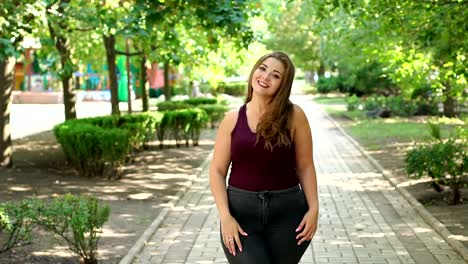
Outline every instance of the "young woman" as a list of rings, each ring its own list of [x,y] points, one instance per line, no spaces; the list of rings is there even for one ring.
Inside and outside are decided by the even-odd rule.
[[[245,104],[240,109],[227,113],[219,128],[214,148],[214,153],[210,169],[210,185],[219,213],[221,225],[221,239],[225,253],[229,263],[278,263],[283,264],[298,263],[316,232],[319,210],[315,167],[313,161],[312,138],[308,120],[300,107],[291,103],[289,99],[295,72],[294,65],[286,54],[281,52],[273,52],[261,57],[252,69],[248,82],[248,93]],[[226,178],[230,165],[231,171],[226,189]]]

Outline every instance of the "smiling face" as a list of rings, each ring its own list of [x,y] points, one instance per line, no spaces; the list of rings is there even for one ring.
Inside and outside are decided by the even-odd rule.
[[[280,87],[284,78],[285,71],[285,67],[281,61],[273,57],[269,57],[260,63],[258,67],[254,70],[251,82],[253,92],[257,95],[261,96],[272,97],[276,94]]]

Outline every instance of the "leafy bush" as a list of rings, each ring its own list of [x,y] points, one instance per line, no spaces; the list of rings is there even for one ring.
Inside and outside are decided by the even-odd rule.
[[[364,109],[368,111],[374,111],[380,109],[385,109],[390,111],[391,115],[398,116],[411,116],[415,114],[417,110],[418,106],[413,102],[408,100],[404,100],[401,96],[387,96],[389,97],[381,96],[368,96],[364,101]]]
[[[433,102],[420,101],[418,100],[416,101],[415,102],[416,106],[416,110],[414,114],[415,115],[429,115],[433,116],[438,114],[438,108],[437,103]]]
[[[343,82],[343,78],[340,76],[331,76],[329,77],[320,77],[317,82],[317,91],[324,94],[336,91],[345,92],[345,86]]]
[[[121,116],[116,119],[116,126],[119,128],[126,129],[130,134],[130,140],[132,147],[136,149],[141,147],[144,143],[150,140],[154,137],[154,134],[160,123],[163,117],[163,114],[159,112],[148,112],[136,114],[126,115]]]
[[[172,111],[168,111],[164,112],[164,117],[163,117],[157,133],[161,148],[162,148],[164,138],[165,139],[171,139],[171,138],[176,140],[176,146],[180,147],[182,140],[186,139],[185,140],[185,145],[188,146],[189,144],[189,139],[191,139],[194,146],[198,145],[198,141],[202,127],[206,125],[209,120],[207,113],[203,110],[198,108],[193,108],[189,109],[181,109]]]
[[[383,96],[369,96],[371,97],[367,97],[364,101],[364,109],[368,111],[372,111],[381,108],[386,108],[386,98]]]
[[[123,162],[130,150],[129,132],[127,130],[115,128],[103,128],[82,122],[67,122],[57,125],[54,129],[54,133],[64,152],[67,159],[78,171],[81,175],[88,176],[94,176],[103,175],[106,168],[113,170],[117,169]]]
[[[97,117],[91,118],[79,119],[67,121],[54,127],[54,133],[63,150],[68,161],[84,176],[93,176],[104,175],[107,170],[107,176],[114,176],[121,165],[132,149],[140,148],[145,142],[152,138],[162,118],[162,113],[143,113],[133,115]]]
[[[319,93],[326,94],[334,91],[337,90],[337,87],[335,87],[335,83],[333,79],[331,78],[320,77],[317,82],[316,84],[317,86],[317,90]]]
[[[196,106],[207,104],[215,104],[217,103],[217,99],[213,98],[191,98],[189,99],[177,101],[167,101],[157,103],[158,111],[160,111],[175,110],[192,108]]]
[[[32,237],[31,232],[34,225],[34,221],[38,212],[39,204],[37,200],[23,200],[20,204],[16,204],[9,202],[0,203],[0,253],[7,251],[16,246],[22,246],[30,243]]]
[[[347,66],[341,65],[339,66],[340,78],[341,78],[340,82],[343,90],[351,94],[355,94],[359,96],[368,95],[373,94],[377,92],[381,94],[395,94],[396,86],[391,80],[385,72],[381,64],[376,61],[365,62],[367,63],[348,65]]]
[[[208,115],[211,125],[212,128],[214,128],[218,122],[219,123],[222,120],[225,114],[225,113],[228,109],[228,107],[224,105],[216,104],[205,104],[207,105],[202,105],[198,106],[199,108],[204,110]]]
[[[189,88],[185,85],[176,85],[170,88],[171,94],[172,96],[179,95],[188,95],[189,93]]]
[[[200,91],[204,94],[214,94],[212,95],[216,94],[216,90],[208,83],[200,83],[199,85]]]
[[[217,92],[222,93],[223,93],[235,96],[242,96],[246,94],[247,92],[247,86],[248,88],[247,82],[236,82],[226,83],[222,82],[218,84]]]
[[[347,104],[347,110],[350,111],[354,111],[359,109],[360,103],[360,99],[356,95],[352,95],[345,98],[345,100]]]
[[[400,116],[406,116],[404,117],[412,116],[416,113],[417,107],[417,105],[411,101],[405,100],[400,96],[392,96],[386,98],[386,106],[390,111],[393,115]]]
[[[217,103],[217,99],[213,98],[204,98],[198,97],[200,98],[192,98],[182,101],[185,103],[194,106],[204,105],[209,104],[215,104]]]
[[[437,141],[434,143],[427,145],[419,146],[407,152],[405,160],[407,173],[416,178],[420,178],[425,175],[433,178],[436,182],[441,181],[448,181],[453,193],[452,203],[455,204],[459,203],[461,198],[460,190],[460,186],[468,175],[468,168],[467,141],[463,134],[461,134],[459,139],[455,140],[451,138],[445,141],[442,140],[440,134],[440,127],[430,123],[430,133]]]
[[[40,217],[35,221],[47,231],[52,233],[66,242],[70,250],[82,258],[81,263],[90,264],[97,264],[97,249],[100,236],[98,235],[101,231],[104,224],[108,220],[110,212],[109,206],[100,206],[98,201],[95,197],[87,196],[76,196],[69,194],[56,198],[49,204],[42,209]]]
[[[157,105],[158,111],[164,111],[182,109],[186,109],[192,107],[192,106],[183,101],[162,101],[164,102],[159,102]]]

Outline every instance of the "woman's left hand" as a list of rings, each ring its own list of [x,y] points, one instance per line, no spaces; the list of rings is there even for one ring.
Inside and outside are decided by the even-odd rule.
[[[315,211],[309,210],[304,216],[299,226],[297,227],[296,232],[300,232],[296,237],[296,239],[299,239],[298,245],[299,245],[305,241],[310,241],[313,237],[315,234],[317,229],[318,215],[318,211]]]

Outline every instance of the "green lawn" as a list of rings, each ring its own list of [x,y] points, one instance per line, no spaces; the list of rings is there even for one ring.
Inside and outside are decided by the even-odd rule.
[[[315,97],[314,101],[324,105],[325,111],[333,117],[343,120],[342,126],[352,137],[356,139],[367,148],[372,149],[376,149],[383,145],[397,143],[420,142],[432,139],[429,133],[428,117],[419,117],[405,118],[401,117],[381,118],[372,119],[367,117],[365,111],[347,111],[344,97]],[[438,118],[437,120],[441,125],[441,131],[443,139],[455,135],[455,126],[464,125],[464,121],[458,119]]]
[[[346,105],[344,96],[340,96],[328,97],[321,96],[319,97],[314,98],[314,101],[321,104],[331,105],[335,105],[337,104],[345,106]]]

